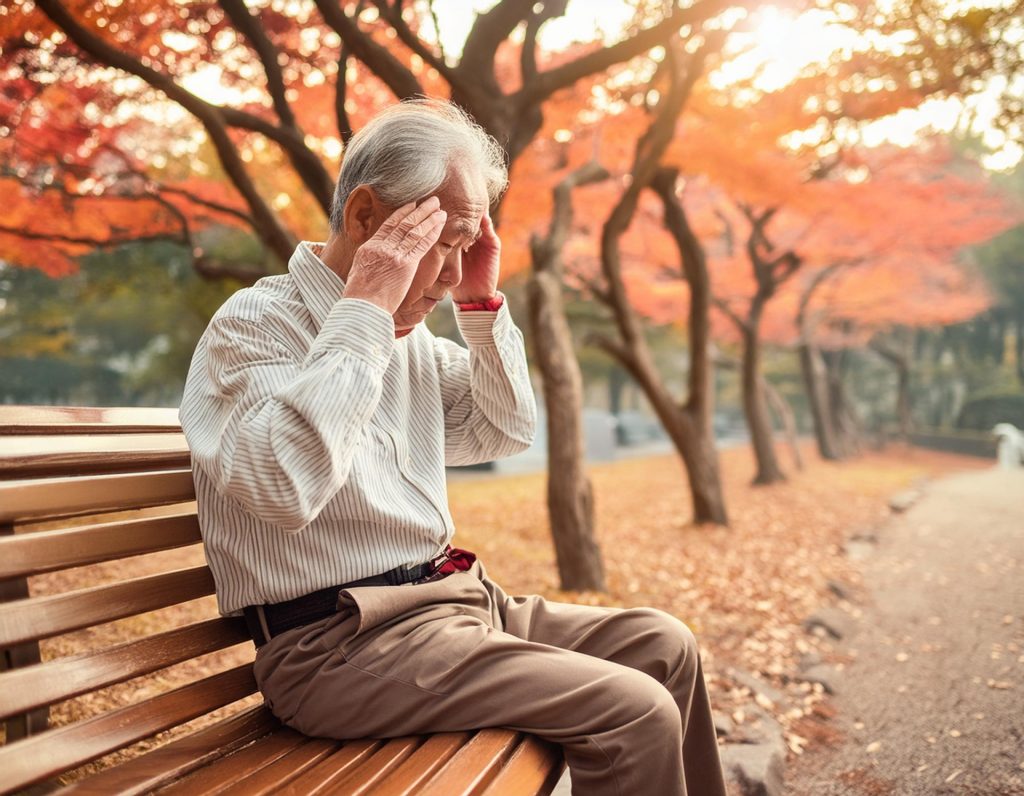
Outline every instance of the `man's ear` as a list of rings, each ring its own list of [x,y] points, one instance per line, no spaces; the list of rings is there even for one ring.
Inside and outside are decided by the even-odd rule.
[[[373,187],[365,184],[358,186],[352,191],[347,199],[343,215],[344,227],[346,235],[355,245],[360,245],[374,235],[379,227],[391,212],[384,206]]]

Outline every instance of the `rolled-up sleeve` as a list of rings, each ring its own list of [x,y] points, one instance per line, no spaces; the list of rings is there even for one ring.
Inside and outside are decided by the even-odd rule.
[[[334,306],[305,357],[298,357],[258,321],[229,317],[214,318],[200,342],[179,413],[195,464],[207,474],[219,491],[264,521],[295,533],[310,523],[347,480],[357,445],[381,398],[384,374],[394,347],[393,318],[384,310],[365,300],[341,298]]]
[[[528,448],[533,440],[536,428],[537,408],[530,380],[523,337],[510,315],[507,300],[497,311],[455,309],[457,325],[469,349],[445,338],[434,337],[434,352],[440,380],[445,419],[445,459],[447,465],[464,465],[480,463],[512,455]]]

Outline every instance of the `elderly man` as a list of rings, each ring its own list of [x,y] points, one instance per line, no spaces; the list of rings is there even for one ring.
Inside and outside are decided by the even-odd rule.
[[[200,524],[222,614],[244,613],[257,646],[255,676],[268,706],[284,723],[308,735],[350,739],[505,726],[535,734],[563,745],[576,794],[725,794],[713,724],[696,641],[684,623],[653,609],[620,610],[551,603],[537,596],[508,597],[471,554],[448,547],[455,529],[447,506],[445,466],[482,462],[516,453],[531,444],[536,414],[522,338],[497,287],[501,246],[487,212],[507,183],[502,154],[496,143],[450,103],[426,100],[399,104],[374,118],[349,143],[337,186],[327,244],[300,243],[284,275],[266,278],[230,298],[211,321],[194,355],[180,413],[192,454]],[[448,294],[468,349],[434,335],[420,322]]]

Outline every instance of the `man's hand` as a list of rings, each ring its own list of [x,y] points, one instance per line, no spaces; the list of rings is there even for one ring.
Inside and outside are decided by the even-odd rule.
[[[494,229],[489,213],[485,213],[481,223],[481,235],[475,243],[468,248],[462,259],[462,278],[458,286],[452,290],[452,299],[458,303],[482,302],[494,297],[497,291],[500,262],[501,243]]]
[[[447,217],[445,211],[439,209],[439,199],[433,195],[418,206],[411,202],[399,208],[383,222],[375,234],[357,249],[345,287],[344,296],[364,299],[378,305],[393,316],[406,296],[421,259],[439,239]]]

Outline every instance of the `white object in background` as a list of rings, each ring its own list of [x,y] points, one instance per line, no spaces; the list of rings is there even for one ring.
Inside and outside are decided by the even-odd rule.
[[[997,459],[1000,469],[1019,469],[1024,468],[1024,433],[1013,425],[1009,423],[997,423],[993,429],[993,434],[998,438],[997,449]]]

